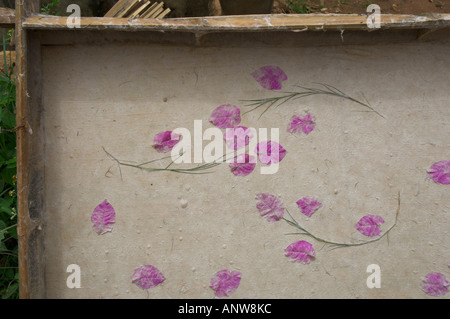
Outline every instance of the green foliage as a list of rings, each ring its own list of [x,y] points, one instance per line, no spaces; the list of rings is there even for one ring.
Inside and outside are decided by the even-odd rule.
[[[60,13],[56,11],[56,9],[58,6],[60,2],[60,0],[52,0],[52,1],[47,4],[48,5],[43,5],[41,8],[41,12],[42,14],[51,15],[60,15]]]
[[[18,297],[18,252],[17,229],[17,200],[16,177],[16,133],[15,129],[16,123],[15,113],[16,99],[16,88],[13,71],[14,66],[7,60],[6,51],[6,47],[10,38],[3,37],[3,48],[4,58],[2,62],[5,67],[0,76],[0,104],[1,108],[0,115],[0,216],[0,297],[3,299],[14,299]]]
[[[288,0],[287,2],[288,6],[294,13],[303,14],[311,13],[311,9],[308,3],[304,0]]]

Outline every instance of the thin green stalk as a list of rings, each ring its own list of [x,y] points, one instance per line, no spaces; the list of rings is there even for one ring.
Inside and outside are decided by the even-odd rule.
[[[355,243],[346,243],[336,242],[319,237],[313,234],[309,231],[302,227],[292,216],[286,208],[286,210],[291,218],[292,220],[287,219],[283,217],[281,218],[284,220],[290,225],[302,231],[303,232],[291,233],[286,234],[289,235],[306,235],[320,242],[330,245],[334,247],[333,249],[340,248],[344,247],[359,246],[371,243],[378,241],[388,234],[397,224],[397,220],[400,210],[400,192],[398,195],[398,205],[394,222],[388,230],[387,230],[380,236],[371,240]]]
[[[2,229],[0,229],[0,232],[3,232],[11,228],[14,228],[18,225],[16,224],[18,223],[14,224]]]
[[[296,99],[313,95],[328,95],[343,98],[351,101],[367,108],[371,111],[375,113],[384,118],[386,118],[373,108],[367,101],[363,102],[355,98],[348,95],[335,87],[328,84],[321,83],[317,83],[325,88],[316,88],[300,86],[296,86],[304,91],[288,92],[283,92],[283,95],[275,97],[259,99],[247,100],[243,100],[250,103],[246,106],[254,106],[253,108],[243,113],[244,114],[248,113],[257,109],[261,107],[266,106],[265,110],[262,112],[261,116],[271,108],[271,107],[276,105],[277,107],[291,100],[295,100]]]
[[[153,172],[163,171],[179,173],[188,174],[206,174],[211,173],[209,170],[223,163],[224,162],[217,162],[217,161],[210,163],[206,163],[198,166],[187,168],[169,168],[176,160],[172,160],[167,166],[163,168],[149,167],[145,167],[145,165],[166,159],[172,157],[168,156],[138,164],[133,164],[121,161],[108,152],[103,146],[103,149],[108,156],[118,164],[120,170],[120,166],[125,166]],[[224,154],[223,158],[226,156]],[[121,177],[122,175],[120,171]]]

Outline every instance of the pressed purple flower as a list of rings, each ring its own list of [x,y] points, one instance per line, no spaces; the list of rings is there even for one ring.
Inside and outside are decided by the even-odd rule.
[[[428,172],[429,175],[434,182],[442,184],[450,184],[450,161],[440,161],[433,164]]]
[[[240,283],[241,279],[241,272],[226,270],[227,269],[217,272],[211,279],[210,284],[210,288],[214,290],[216,297],[227,297],[231,295],[238,287]]]
[[[289,257],[292,261],[297,262],[303,264],[309,264],[311,260],[315,259],[315,252],[313,247],[312,244],[306,241],[301,240],[293,243],[288,246],[285,250],[285,256]]]
[[[318,209],[322,207],[322,203],[317,199],[314,197],[309,196],[299,199],[296,203],[303,214],[309,217],[311,217],[314,212]]]
[[[101,235],[106,233],[112,231],[115,220],[115,211],[112,205],[106,200],[105,200],[95,208],[91,216],[91,221],[94,225],[93,226],[94,231],[98,234]]]
[[[228,104],[224,104],[217,107],[212,113],[209,120],[212,124],[218,127],[223,129],[235,127],[237,125],[241,122],[240,109],[236,106]]]
[[[270,90],[280,90],[282,87],[282,82],[287,80],[287,76],[283,70],[279,67],[275,66],[264,66],[255,71],[251,74],[254,79],[264,88]]]
[[[448,293],[448,287],[450,286],[450,282],[446,279],[444,275],[440,273],[430,273],[425,276],[425,277],[421,284],[421,287],[423,291],[429,295],[437,297],[442,296],[443,296]]]
[[[380,216],[376,215],[370,215],[370,214],[361,218],[355,226],[356,229],[362,234],[366,236],[371,237],[378,236],[381,232],[380,224],[384,223],[384,219]]]
[[[156,286],[163,282],[166,279],[162,273],[155,267],[151,265],[144,265],[135,269],[131,277],[133,283],[142,289],[148,289]]]
[[[159,152],[160,153],[166,153],[171,151],[176,144],[180,141],[181,135],[173,132],[171,131],[165,131],[159,133],[155,135],[154,140],[153,148]]]
[[[236,126],[238,127],[231,128],[227,128],[224,137],[225,138],[227,147],[231,149],[238,150],[244,147],[249,144],[250,139],[253,138],[253,134],[251,130],[249,128],[242,126]]]
[[[229,164],[232,173],[236,176],[246,176],[250,174],[254,169],[256,165],[256,159],[255,157],[248,154],[239,154],[239,155],[235,157],[234,162]]]
[[[256,206],[261,215],[265,217],[267,221],[271,222],[275,222],[280,220],[284,215],[284,206],[282,202],[275,196],[271,194],[267,193],[260,193],[256,195],[257,202]]]
[[[305,115],[304,117],[300,117],[299,115],[294,114],[291,118],[287,128],[287,132],[292,133],[299,134],[303,133],[307,135],[308,134],[314,130],[315,126],[315,117],[310,114]]]
[[[276,142],[272,141],[264,141],[259,143],[258,143],[256,147],[255,152],[258,156],[259,160],[264,164],[268,165],[274,163],[278,163],[286,156],[287,152],[281,145]]]

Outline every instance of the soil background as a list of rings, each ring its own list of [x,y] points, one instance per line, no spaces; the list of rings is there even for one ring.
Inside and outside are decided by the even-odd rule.
[[[377,4],[380,8],[382,14],[411,14],[418,15],[430,13],[450,13],[450,0],[378,0],[374,1],[362,0],[295,0],[291,1],[287,0],[275,0],[274,4],[273,13],[331,13],[354,14],[365,14],[368,6],[371,4]],[[295,12],[292,8],[297,7],[302,12]]]

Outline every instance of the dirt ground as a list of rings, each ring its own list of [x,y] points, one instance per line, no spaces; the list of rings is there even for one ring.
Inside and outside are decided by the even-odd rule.
[[[430,13],[450,13],[450,0],[377,0],[373,1],[363,0],[275,0],[274,4],[273,13],[332,13],[353,14],[364,14],[369,4],[377,4],[380,8],[382,14],[413,14],[418,15]],[[297,6],[297,12],[291,9]]]

